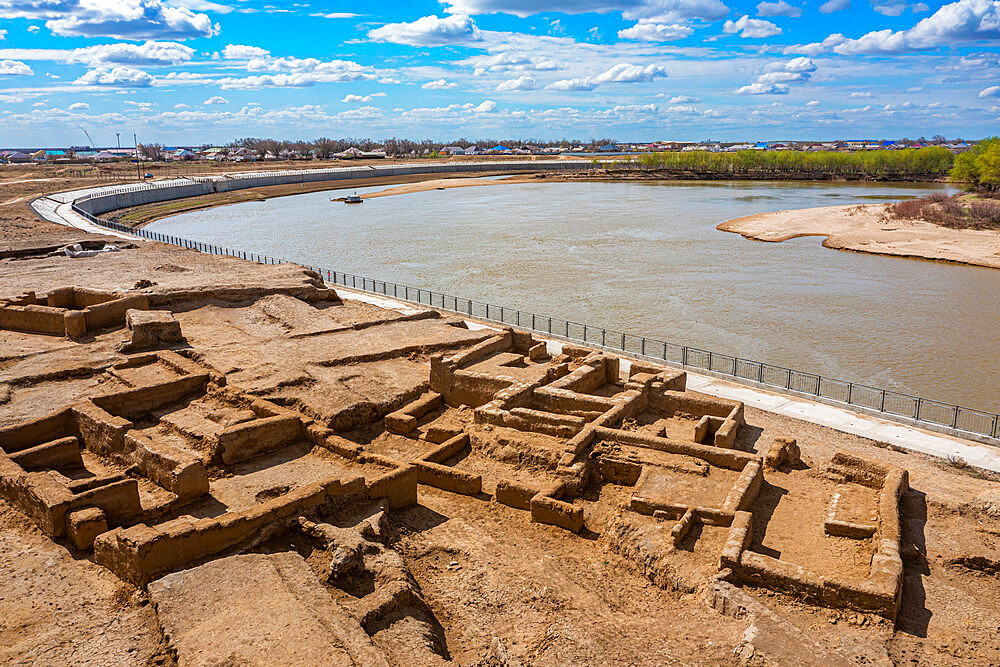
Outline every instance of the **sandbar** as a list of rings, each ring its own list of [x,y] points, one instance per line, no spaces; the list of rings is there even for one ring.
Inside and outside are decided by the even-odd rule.
[[[757,214],[734,219],[716,226],[719,230],[737,233],[749,239],[768,242],[779,242],[803,236],[824,236],[823,246],[828,248],[958,263],[1000,269],[1000,231],[949,228],[923,221],[890,219],[886,214],[886,204],[866,204],[822,207]]]

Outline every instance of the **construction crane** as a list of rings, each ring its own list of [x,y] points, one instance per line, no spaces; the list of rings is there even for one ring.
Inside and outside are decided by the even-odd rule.
[[[90,143],[91,148],[96,151],[96,146],[93,141],[89,134],[83,127],[78,125],[78,127],[87,137]]]

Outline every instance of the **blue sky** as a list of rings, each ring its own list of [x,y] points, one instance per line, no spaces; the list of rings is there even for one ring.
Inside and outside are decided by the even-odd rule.
[[[447,139],[505,136],[542,139],[612,137],[621,140],[748,140],[915,136],[982,137],[1000,130],[1000,0],[958,0],[952,3],[893,0],[764,1],[724,0],[441,0],[268,3],[247,0],[0,0],[0,146],[85,144],[82,126],[98,144],[115,145],[115,134],[168,144],[218,143],[249,135],[302,140],[320,137],[391,137]]]

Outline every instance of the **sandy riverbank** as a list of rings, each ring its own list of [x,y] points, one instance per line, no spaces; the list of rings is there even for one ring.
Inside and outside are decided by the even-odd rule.
[[[1000,269],[1000,232],[948,228],[927,222],[890,220],[884,214],[886,204],[870,204],[824,207],[759,214],[734,219],[716,226],[719,230],[738,233],[749,239],[770,242],[779,242],[803,236],[825,236],[823,247],[861,252],[952,262]]]
[[[540,181],[538,174],[519,174],[503,178],[495,179],[479,177],[461,178],[439,178],[417,182],[389,188],[377,192],[361,195],[364,199],[421,192],[433,190],[440,190],[465,187],[534,182]]]

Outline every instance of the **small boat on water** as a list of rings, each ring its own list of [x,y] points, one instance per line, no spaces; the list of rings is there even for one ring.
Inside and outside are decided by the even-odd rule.
[[[344,197],[338,197],[329,199],[332,202],[343,202],[347,204],[357,204],[364,203],[364,199],[355,192],[355,193],[349,195]]]

